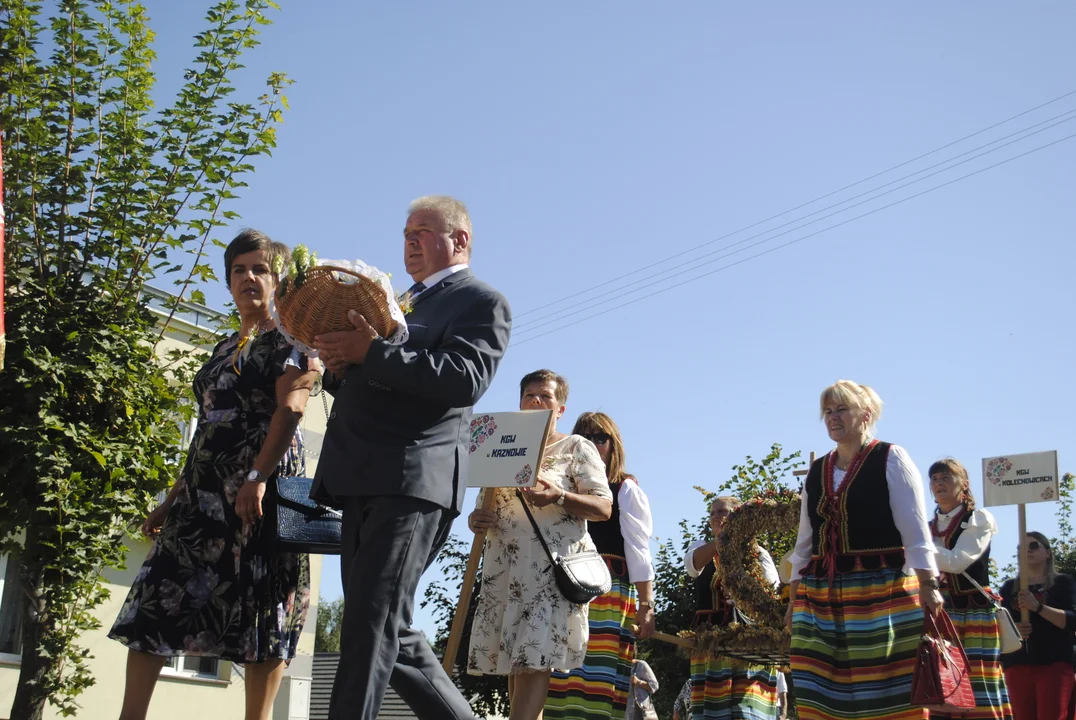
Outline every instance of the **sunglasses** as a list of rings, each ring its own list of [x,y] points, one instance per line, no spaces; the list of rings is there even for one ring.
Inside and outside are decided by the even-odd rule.
[[[1044,546],[1037,541],[1032,541],[1027,544],[1027,551],[1034,551],[1038,550]]]
[[[610,442],[611,438],[609,434],[603,432],[601,433],[583,433],[582,436],[596,445],[603,445]]]

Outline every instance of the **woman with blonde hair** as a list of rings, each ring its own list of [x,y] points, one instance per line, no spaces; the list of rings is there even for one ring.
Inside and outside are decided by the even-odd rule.
[[[1067,720],[1073,716],[1074,668],[1076,661],[1073,644],[1073,634],[1076,629],[1076,582],[1068,575],[1056,572],[1053,551],[1046,537],[1040,532],[1030,531],[1022,540],[1027,549],[1028,590],[1020,591],[1015,578],[1007,580],[1001,588],[1002,603],[1017,619],[1021,609],[1029,611],[1029,623],[1019,625],[1026,642],[1021,649],[1003,656],[1002,662],[1015,720]]]
[[[601,456],[613,498],[611,518],[604,521],[588,520],[588,531],[600,554],[605,558],[612,580],[612,590],[590,602],[588,615],[589,641],[583,665],[567,673],[554,671],[545,708],[544,720],[592,720],[602,718],[623,718],[628,707],[636,638],[632,625],[640,627],[639,637],[646,638],[654,629],[654,572],[649,543],[653,525],[648,499],[636,478],[626,472],[624,446],[619,429],[610,416],[601,412],[585,412],[577,419],[572,433],[591,441]]]
[[[929,485],[937,506],[931,525],[932,536],[936,547],[935,559],[941,572],[942,593],[969,660],[971,680],[976,702],[975,710],[953,714],[931,711],[932,718],[957,717],[975,720],[1011,720],[1012,712],[1000,662],[1000,643],[997,613],[993,601],[977,588],[976,584],[988,592],[991,540],[997,531],[995,520],[988,511],[976,508],[967,471],[955,458],[945,458],[932,464],[928,470]]]
[[[923,610],[936,614],[942,607],[934,551],[924,501],[921,476],[904,448],[874,439],[872,430],[881,416],[882,402],[874,389],[843,379],[821,392],[819,413],[836,448],[812,463],[803,490],[798,537],[792,559],[793,570],[787,621],[791,627],[791,667],[798,711],[803,720],[884,717],[888,720],[921,720],[924,711],[910,703],[914,658],[923,623]]]

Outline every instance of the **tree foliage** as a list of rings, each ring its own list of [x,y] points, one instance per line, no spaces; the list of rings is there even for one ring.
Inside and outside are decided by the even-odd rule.
[[[123,566],[126,533],[142,518],[152,497],[178,473],[178,422],[189,414],[186,385],[194,359],[179,352],[162,359],[154,350],[164,331],[160,316],[150,309],[142,286],[151,280],[174,282],[176,299],[164,314],[182,312],[182,300],[205,303],[197,284],[216,279],[205,254],[219,228],[237,216],[224,206],[244,185],[255,157],[271,153],[283,105],[286,76],[271,74],[267,92],[253,103],[235,100],[232,81],[242,53],[256,46],[260,27],[268,23],[269,0],[221,0],[206,13],[206,29],[194,37],[196,56],[172,105],[154,108],[153,36],[145,9],[131,0],[63,1],[47,5],[19,0],[0,0],[0,79],[7,95],[0,109],[4,156],[5,258],[8,332],[7,369],[0,374],[0,427],[0,551],[16,560],[24,602],[21,674],[11,716],[37,719],[48,699],[66,716],[77,712],[76,697],[94,682],[77,636],[99,625],[92,612],[108,597],[100,579],[103,569]]]
[[[319,596],[317,611],[315,642],[314,651],[336,653],[340,651],[340,642],[344,605],[344,601],[342,597],[330,601]]]

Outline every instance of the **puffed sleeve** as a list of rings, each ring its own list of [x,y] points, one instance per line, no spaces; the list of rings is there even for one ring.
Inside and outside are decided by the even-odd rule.
[[[993,535],[998,531],[993,517],[987,510],[977,509],[964,522],[964,527],[952,549],[935,546],[935,558],[939,571],[951,573],[961,573],[979,558],[989,546]]]
[[[579,437],[574,447],[571,465],[571,474],[575,482],[576,492],[612,500],[612,493],[607,479],[605,466],[596,448],[589,440]]]
[[[685,556],[685,568],[688,575],[693,578],[696,578],[703,568],[695,568],[693,558],[694,552],[707,543],[709,541],[703,540],[697,540],[689,546]]]
[[[309,358],[291,345],[281,334],[277,333],[273,357],[273,374],[275,378],[284,374],[288,367],[295,367],[304,372],[308,370],[310,366]]]
[[[802,570],[807,566],[811,559],[813,537],[807,507],[807,493],[805,487],[801,492],[801,501],[800,514],[797,538],[790,560],[791,566],[791,579],[795,581],[800,579]]]
[[[929,528],[924,500],[923,482],[920,474],[905,449],[897,445],[892,445],[888,454],[886,474],[891,512],[904,546],[906,568],[930,570],[936,576],[938,569],[935,560],[935,548]]]
[[[621,534],[624,540],[625,554],[630,583],[651,581],[655,578],[651,554],[650,543],[653,527],[652,517],[647,496],[634,479],[626,479],[621,482],[618,497]]]

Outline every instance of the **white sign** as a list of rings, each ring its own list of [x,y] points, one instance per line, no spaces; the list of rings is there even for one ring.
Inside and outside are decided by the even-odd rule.
[[[1056,451],[1010,455],[982,459],[984,494],[984,505],[991,506],[1025,504],[1058,500],[1059,488],[1058,463]]]
[[[470,426],[469,468],[467,487],[534,487],[544,451],[545,441],[552,424],[552,411],[547,410],[490,413],[474,416]]]

